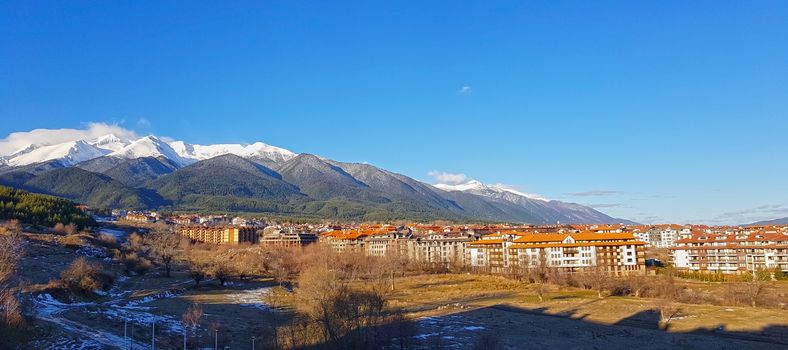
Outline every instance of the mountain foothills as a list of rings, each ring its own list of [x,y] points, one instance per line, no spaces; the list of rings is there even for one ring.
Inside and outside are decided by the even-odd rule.
[[[586,206],[535,197],[499,186],[486,185],[474,180],[462,185],[431,185],[366,164],[338,162],[309,154],[299,154],[259,142],[248,145],[233,144],[199,145],[147,136],[134,140],[124,139],[111,134],[89,140],[80,140],[48,145],[32,144],[0,159],[0,184],[29,191],[59,196],[95,207],[129,209],[159,209],[224,212],[229,211],[265,213],[275,215],[354,220],[462,220],[520,222],[539,224],[556,223],[630,223],[626,220],[613,218]]]
[[[76,207],[73,202],[60,198],[39,194],[35,194],[20,190],[0,186],[0,219],[4,220],[15,219],[26,223],[51,227],[58,223],[65,224],[73,224],[81,227],[88,226],[92,226],[96,224],[92,218]]]

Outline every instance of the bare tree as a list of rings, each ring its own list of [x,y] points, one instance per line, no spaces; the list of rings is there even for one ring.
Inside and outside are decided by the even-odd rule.
[[[165,277],[171,277],[171,269],[173,260],[181,243],[181,237],[174,233],[163,230],[155,230],[150,236],[148,240],[151,250],[158,258],[165,270]]]
[[[598,298],[603,298],[603,294],[604,290],[608,284],[610,276],[604,268],[599,266],[596,266],[585,269],[580,275],[581,281],[587,288],[597,291]]]
[[[189,275],[195,283],[195,288],[198,288],[201,281],[204,280],[207,274],[206,272],[208,268],[206,264],[199,262],[190,262]]]
[[[203,315],[202,308],[197,304],[192,304],[183,314],[181,319],[184,329],[189,328],[191,331],[191,335],[192,337],[196,336],[197,328],[199,327],[201,319]]]
[[[549,269],[547,261],[546,255],[543,251],[535,261],[527,257],[525,263],[527,266],[527,279],[533,284],[535,292],[540,302],[544,302],[544,296],[547,290],[547,283],[549,275],[548,273]]]
[[[764,292],[765,286],[765,282],[756,278],[755,278],[750,281],[744,283],[744,287],[743,289],[753,308],[757,307],[757,303]]]
[[[210,275],[218,280],[219,280],[221,287],[225,286],[226,282],[231,276],[233,272],[231,267],[227,264],[222,261],[213,260],[209,268],[210,270]]]

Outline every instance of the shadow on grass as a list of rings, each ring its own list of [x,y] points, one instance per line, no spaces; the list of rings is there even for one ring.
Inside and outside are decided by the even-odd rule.
[[[554,314],[543,308],[525,308],[508,305],[496,305],[488,307],[463,311],[448,315],[410,320],[403,323],[356,330],[335,341],[311,346],[302,349],[499,349],[508,348],[527,349],[596,348],[603,349],[636,348],[660,349],[673,348],[709,349],[788,349],[788,326],[769,326],[757,331],[745,332],[727,330],[721,326],[697,329],[689,332],[668,332],[661,328],[659,311],[655,310],[645,310],[622,319],[613,324],[605,324],[593,321],[576,309]]]

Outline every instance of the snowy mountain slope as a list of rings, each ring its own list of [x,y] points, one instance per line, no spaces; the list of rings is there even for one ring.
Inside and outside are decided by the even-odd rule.
[[[71,166],[83,161],[89,160],[95,158],[108,154],[110,151],[95,146],[81,140],[46,146],[36,147],[28,147],[20,151],[13,154],[6,159],[9,166],[22,166],[44,162],[52,160],[58,160],[65,166]]]
[[[514,204],[519,207],[525,209],[528,214],[534,217],[537,222],[552,223],[560,222],[565,223],[629,223],[629,221],[611,217],[592,208],[578,204],[545,199],[541,197],[527,194],[499,185],[488,185],[475,180],[471,180],[465,183],[457,184],[436,184],[435,187],[451,193],[468,193],[483,197]],[[497,206],[502,209],[507,209],[500,206]]]
[[[298,155],[288,150],[258,142],[249,145],[235,144],[221,144],[209,145],[187,144],[182,141],[175,141],[169,144],[181,157],[186,159],[203,160],[227,154],[233,154],[245,158],[271,161],[277,163],[283,163],[293,158]]]
[[[132,159],[148,157],[156,158],[159,157],[163,157],[172,161],[180,166],[184,166],[193,163],[194,160],[181,157],[170,145],[154,136],[147,136],[132,142],[126,146],[116,151],[109,154],[108,156],[113,157],[125,158]]]
[[[108,150],[113,152],[117,151],[130,144],[129,140],[122,139],[113,134],[107,134],[96,139],[88,142],[88,143],[101,149]]]
[[[134,140],[125,139],[112,134],[108,134],[97,138],[88,140],[79,140],[50,145],[46,144],[30,144],[9,155],[0,157],[0,166],[18,167],[55,160],[62,162],[64,166],[72,166],[81,162],[104,156],[132,159],[150,157],[164,157],[181,166],[223,155],[232,154],[268,165],[278,165],[294,158],[297,154],[288,150],[259,142],[246,145],[242,144],[225,144],[205,145],[189,144],[182,141],[166,142],[155,136],[147,136]]]
[[[489,196],[502,196],[513,195],[517,197],[523,197],[536,200],[544,201],[548,201],[548,200],[537,195],[527,194],[502,185],[490,185],[484,184],[476,180],[471,180],[464,183],[451,185],[449,184],[435,184],[434,186],[445,191],[458,191],[473,192],[479,194],[489,194]]]

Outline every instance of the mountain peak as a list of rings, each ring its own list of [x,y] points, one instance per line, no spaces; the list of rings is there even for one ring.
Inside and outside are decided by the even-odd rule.
[[[468,192],[478,194],[497,194],[506,193],[522,197],[533,200],[549,201],[541,196],[524,193],[502,184],[485,184],[477,180],[472,179],[464,183],[456,184],[435,184],[433,186],[443,190],[451,192],[455,191],[464,192]]]

